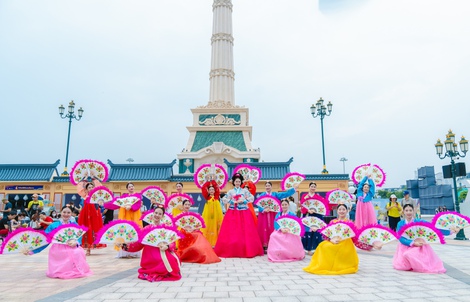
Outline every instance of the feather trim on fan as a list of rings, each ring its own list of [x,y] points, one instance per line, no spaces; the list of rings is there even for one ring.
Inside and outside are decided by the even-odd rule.
[[[201,189],[206,181],[206,176],[214,173],[215,180],[220,189],[224,188],[228,181],[228,175],[225,169],[222,165],[216,164],[210,165],[212,164],[203,164],[198,168],[194,174],[194,181],[197,187]],[[214,171],[211,170],[214,168]]]
[[[284,191],[294,187],[295,184],[300,184],[304,179],[305,181],[306,176],[302,174],[296,172],[292,172],[285,175],[281,182],[281,190]]]
[[[279,224],[281,228],[285,228],[288,229],[291,234],[297,235],[301,237],[303,236],[305,232],[305,228],[302,222],[297,216],[287,215],[283,215],[274,220]]]
[[[301,201],[301,205],[308,210],[312,210],[311,209],[315,210],[315,213],[322,215],[327,215],[327,214],[330,210],[329,204],[326,201],[313,198],[307,198]]]
[[[327,225],[324,221],[317,217],[313,216],[307,216],[301,219],[301,220],[303,224],[307,227],[311,228],[316,227],[314,228],[320,229],[326,227]]]
[[[99,186],[94,188],[89,192],[88,196],[85,201],[86,203],[97,204],[98,204],[101,199],[104,203],[102,204],[112,201],[114,197],[113,193],[111,190],[104,186]]]
[[[348,203],[353,199],[351,194],[343,190],[338,189],[334,189],[326,193],[326,198],[330,204],[339,204],[344,203],[344,204]]]
[[[435,227],[439,229],[450,230],[454,228],[462,229],[470,226],[470,217],[461,214],[457,212],[449,211],[447,212],[441,212],[435,215],[431,223]]]
[[[193,230],[198,230],[206,227],[204,220],[202,216],[196,213],[188,212],[190,213],[182,213],[176,216],[174,219],[176,225],[184,229],[188,228],[188,227]]]
[[[371,177],[378,188],[379,187],[380,187],[385,183],[386,179],[386,174],[382,168],[381,168],[377,165],[373,165],[372,170],[373,171],[369,171],[370,169],[371,163],[367,163],[369,164],[364,164],[357,167],[353,170],[351,179],[352,178],[353,182],[357,185],[364,177],[366,175],[370,172],[372,173]]]
[[[277,198],[275,196],[269,195],[264,195],[260,197],[259,197],[254,201],[254,205],[264,208],[268,207],[270,211],[275,212],[279,212],[281,209],[281,201]]]
[[[170,195],[167,200],[165,206],[166,212],[167,212],[171,213],[172,209],[178,205],[178,204],[182,204],[182,202],[186,199],[190,201],[191,205],[195,204],[194,203],[193,199],[190,195],[183,193],[175,193],[171,195]]]
[[[397,233],[397,237],[404,237],[411,240],[415,240],[419,238],[423,240],[428,243],[438,243],[445,244],[445,240],[443,235],[440,230],[434,227],[431,223],[425,222],[412,222],[403,226]]]
[[[118,196],[120,197],[114,197],[113,201],[111,202],[115,205],[121,207],[132,206],[136,203],[142,200],[140,194],[136,193],[137,194],[128,195],[124,197]]]
[[[49,241],[48,237],[44,232],[32,229],[33,228],[20,228],[10,233],[4,240],[0,250],[0,254],[5,254],[22,253],[29,252],[47,245]]]
[[[178,231],[175,227],[159,226],[148,226],[139,232],[139,240],[143,245],[147,245],[157,247],[161,244],[169,245],[184,237],[184,235]]]
[[[250,181],[254,183],[254,184],[258,183],[262,176],[261,169],[257,167],[252,166],[248,164],[241,164],[237,166],[236,166],[234,170],[234,174],[237,173],[241,174],[244,177],[245,181]]]
[[[342,240],[355,237],[357,233],[357,231],[353,223],[348,221],[338,221],[331,223],[326,226],[325,227],[320,229],[319,232],[326,237],[330,239],[334,238],[335,237],[340,237],[341,239]]]
[[[96,174],[92,175],[97,178],[102,182],[107,182],[109,175],[109,170],[105,163],[101,162],[102,161],[88,159],[84,159],[76,162],[74,166],[72,167],[70,175],[70,182],[76,186],[87,174],[90,169]]]
[[[154,210],[148,210],[142,214],[140,220],[147,222],[149,224],[153,224],[153,220]],[[165,225],[170,226],[170,227],[174,225],[174,220],[171,215],[167,214],[169,213],[164,213],[163,218],[162,216],[161,222]]]
[[[164,206],[168,198],[164,192],[160,187],[156,186],[149,186],[145,188],[140,192],[140,193],[142,197],[145,197],[150,200],[155,197],[156,202],[161,205]]]
[[[129,243],[134,242],[138,240],[138,238],[140,227],[136,223],[132,221],[122,220],[115,220],[102,227],[102,229],[96,234],[95,239],[95,244],[104,243],[115,243],[120,237],[122,242]]]
[[[78,240],[86,233],[88,229],[87,227],[68,223],[70,224],[64,224],[51,231],[48,235],[49,243],[67,244],[68,240]]]
[[[368,225],[361,228],[357,231],[357,237],[356,235],[357,240],[361,242],[372,246],[374,242],[381,242],[382,244],[386,244],[390,242],[399,238],[396,233],[392,230],[388,228],[378,224],[374,224],[372,225]]]

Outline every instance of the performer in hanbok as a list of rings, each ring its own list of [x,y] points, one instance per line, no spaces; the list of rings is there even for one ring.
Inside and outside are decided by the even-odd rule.
[[[174,218],[175,217],[182,213],[183,209],[183,207],[182,203],[178,203],[177,206],[176,206],[172,209],[171,214]],[[183,185],[181,182],[177,182],[175,188],[176,186],[176,193],[180,194],[184,194],[183,191]]]
[[[364,226],[373,224],[377,224],[377,219],[375,211],[372,203],[375,193],[375,184],[373,180],[370,175],[366,175],[357,186],[357,201],[356,210],[355,225],[358,229]]]
[[[244,180],[240,186],[243,189],[247,189],[254,197],[256,194],[256,186],[251,180],[247,179],[245,180]],[[248,209],[252,215],[253,218],[255,222],[255,224],[256,226],[258,222],[258,218],[255,211],[254,207],[253,202],[248,202],[247,207],[248,205]]]
[[[329,240],[326,240],[319,244],[313,256],[309,265],[303,269],[305,271],[309,273],[321,275],[336,275],[357,273],[359,261],[354,244],[351,238],[342,240],[338,237],[334,237]],[[343,204],[339,204],[337,208],[338,217],[330,223],[333,223],[339,221],[348,221],[347,216],[348,210],[347,206]]]
[[[48,256],[48,267],[46,275],[51,278],[68,279],[86,277],[92,275],[92,273],[86,260],[85,252],[80,245],[80,240],[69,240],[67,244],[51,243]],[[64,206],[61,211],[61,216],[59,221],[53,222],[45,231],[46,235],[62,225],[71,224],[76,224],[75,222],[71,222],[70,219],[72,215],[71,208]],[[33,253],[37,253],[46,247],[41,248],[33,251]]]
[[[121,247],[128,252],[137,252],[143,249],[140,266],[138,270],[138,278],[152,282],[161,281],[176,281],[181,279],[180,266],[180,261],[174,250],[175,250],[175,243],[168,245],[161,244],[157,247],[145,245],[138,241]],[[162,207],[156,207],[153,217],[153,225],[146,226],[144,229],[150,228],[154,225],[162,225],[161,221],[166,210]]]
[[[257,231],[264,249],[267,250],[268,245],[269,243],[270,237],[274,230],[274,220],[279,212],[270,211],[268,207],[264,208],[260,206],[257,206],[258,210],[258,218]],[[295,187],[291,188],[284,192],[272,192],[272,183],[268,180],[265,185],[266,192],[261,193],[259,197],[266,196],[272,196],[280,200],[284,199],[292,195],[296,192],[297,184]]]
[[[123,220],[134,221],[138,226],[142,227],[141,212],[140,210],[142,203],[141,199],[139,197],[139,201],[135,202],[132,206],[119,207],[118,219]],[[136,251],[137,252],[128,251],[125,249],[115,245],[115,249],[118,251],[117,258],[137,258],[140,256],[140,252]],[[132,195],[136,195],[133,182],[128,182],[126,185],[127,193],[122,194],[122,198]],[[114,205],[110,205],[111,207]]]
[[[89,198],[88,194],[94,187],[98,187],[102,185],[97,178],[93,178],[92,182],[87,182],[85,178],[77,184],[77,190],[82,199],[83,205],[82,209],[79,214],[78,220],[78,224],[81,225],[86,226],[88,229],[86,233],[82,239],[82,247],[86,249],[86,254],[87,256],[91,254],[91,249],[98,248],[102,248],[107,246],[103,244],[94,244],[95,239],[95,235],[103,226],[103,221],[100,208],[98,204],[91,204]]]
[[[203,235],[209,242],[212,247],[215,246],[220,230],[223,219],[223,214],[220,202],[220,190],[218,186],[216,181],[212,179],[207,181],[202,187],[201,190],[203,196],[206,200],[202,214],[206,227],[201,230]]]
[[[247,206],[248,202],[253,202],[254,198],[252,194],[246,189],[240,187],[243,180],[243,176],[237,172],[232,178],[233,189],[227,192],[223,199],[224,203],[229,203],[229,208],[224,218],[216,245],[214,250],[218,256],[226,258],[230,257],[251,258],[257,256],[262,256],[264,253],[262,245],[256,230],[255,222]]]
[[[399,240],[400,242],[397,247],[397,249],[393,258],[393,265],[394,269],[398,270],[411,271],[425,273],[445,273],[446,271],[441,260],[433,250],[430,245],[420,238],[413,240],[408,239],[402,236]],[[397,230],[398,231],[407,224],[413,222],[419,222],[424,220],[414,218],[414,208],[412,204],[405,204],[403,208],[404,217],[405,218],[398,223]],[[442,234],[447,235],[451,233],[448,231],[442,230]]]
[[[302,242],[304,249],[305,253],[312,256],[314,252],[317,247],[323,240],[322,236],[317,230],[317,228],[312,228],[306,227],[304,235],[302,238]],[[309,192],[303,195],[301,199],[301,205],[305,200],[314,199],[321,201],[325,201],[325,198],[320,195],[316,193],[316,188],[317,186],[315,182],[310,182],[309,187]],[[318,218],[324,221],[324,215],[319,214],[314,211],[316,210],[311,209],[309,210],[302,206],[301,208],[302,217],[306,217],[313,216]]]
[[[305,254],[303,248],[300,236],[292,234],[286,229],[281,228],[279,224],[276,222],[274,223],[275,231],[271,234],[267,253],[268,259],[273,262],[288,262],[297,261],[301,260],[305,258]],[[275,220],[279,217],[288,215],[296,217],[294,213],[289,211],[289,202],[286,198],[281,201],[282,211],[276,214]]]
[[[203,235],[199,230],[195,230],[190,227],[182,228],[181,227],[180,232],[185,236],[179,240],[177,254],[182,262],[195,263],[205,264],[216,263],[221,261],[219,257],[215,253],[210,243]],[[183,210],[182,214],[189,213],[190,208],[191,204],[189,200],[183,200]]]
[[[133,221],[139,225],[141,228],[142,226],[142,221],[140,220],[141,216],[141,212],[140,210],[142,203],[143,202],[139,199],[140,200],[132,205],[133,206],[120,207],[118,215],[118,219],[123,220]],[[126,197],[132,195],[136,195],[134,185],[131,181],[126,184],[126,188],[128,191],[128,193],[124,193],[121,197]]]

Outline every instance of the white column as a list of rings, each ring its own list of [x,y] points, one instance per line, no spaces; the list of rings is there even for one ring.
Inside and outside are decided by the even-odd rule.
[[[234,91],[234,83],[233,58],[233,46],[232,25],[232,5],[231,0],[214,0],[213,7],[213,32],[211,40],[212,48],[210,79],[210,93],[209,102],[215,102],[220,101],[227,102],[233,105],[235,104]]]

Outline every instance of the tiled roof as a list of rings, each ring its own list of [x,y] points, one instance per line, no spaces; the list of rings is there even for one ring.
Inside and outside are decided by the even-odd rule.
[[[61,160],[57,160],[55,163],[51,164],[0,164],[0,181],[51,181],[54,176],[58,176],[58,172],[57,167]]]
[[[55,176],[57,177],[53,177],[52,182],[59,183],[66,183],[70,182],[70,177],[68,176]]]
[[[290,173],[290,165],[293,160],[292,156],[287,162],[255,162],[245,163],[255,167],[260,168],[261,172],[261,180],[270,180],[281,179],[288,173]],[[225,164],[227,164],[228,169],[228,173],[231,177],[235,168],[242,163],[238,162],[231,163],[224,159]]]
[[[173,165],[177,162],[174,159],[171,163],[165,164],[114,164],[108,158],[108,163],[111,168],[110,171],[109,181],[127,181],[131,180],[136,181],[159,180],[168,180],[172,177],[173,173]]]
[[[247,149],[244,140],[242,131],[197,131],[192,148],[191,147],[191,152],[196,152],[203,148],[210,146],[215,142],[222,142],[226,145],[234,148],[240,151],[247,151]]]
[[[347,174],[305,174],[306,178],[305,180],[307,181],[324,180],[349,180],[349,175]]]

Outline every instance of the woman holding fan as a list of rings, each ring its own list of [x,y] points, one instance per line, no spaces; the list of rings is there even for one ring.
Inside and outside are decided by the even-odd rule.
[[[304,271],[314,274],[323,275],[332,275],[351,274],[356,273],[358,269],[359,261],[354,244],[351,238],[344,238],[335,235],[319,244],[312,258],[309,266],[304,268]],[[331,225],[337,223],[344,223],[348,224],[347,214],[349,210],[345,204],[339,204],[337,208],[338,217],[329,224]]]
[[[306,227],[304,235],[302,238],[302,242],[304,250],[308,255],[312,255],[317,247],[323,240],[321,234],[317,231],[318,229],[314,227],[310,228]],[[317,186],[315,182],[310,182],[309,187],[309,192],[303,195],[301,199],[301,204],[304,205],[307,200],[318,200],[319,202],[326,203],[325,198],[316,193],[316,188]],[[312,216],[324,220],[324,215],[319,214],[313,209],[309,209],[302,205],[301,212],[303,217],[308,217]]]
[[[224,218],[216,245],[214,250],[219,257],[230,257],[251,258],[257,256],[262,256],[264,253],[260,239],[256,231],[255,222],[247,206],[248,202],[253,202],[254,198],[252,194],[246,189],[240,188],[244,178],[240,173],[235,173],[232,178],[233,189],[227,192],[223,199],[224,203],[229,203],[229,208]]]
[[[123,250],[130,252],[138,252],[143,249],[142,254],[140,266],[141,266],[138,270],[138,278],[144,280],[151,282],[162,281],[176,281],[181,279],[180,266],[180,261],[178,257],[175,253],[175,244],[173,243],[166,244],[162,242],[155,246],[143,244],[144,243],[138,241],[122,246]],[[154,212],[153,218],[153,224],[145,227],[141,232],[149,231],[156,226],[162,226],[162,221],[165,211],[164,207],[157,207]]]
[[[199,226],[203,226],[204,222],[202,218],[199,214],[189,212],[191,204],[189,200],[183,200],[183,212],[175,218],[175,223],[181,228],[180,230],[183,235],[183,238],[179,240],[177,254],[182,262],[196,263],[207,264],[221,262],[220,258],[216,255],[209,242],[197,228],[196,224]],[[192,220],[196,222],[192,225],[185,222]]]
[[[401,236],[399,239],[400,243],[398,244],[397,249],[393,258],[393,267],[397,270],[412,271],[426,273],[445,273],[446,271],[442,262],[430,246],[421,238],[417,238],[413,240]],[[399,222],[397,228],[397,232],[408,224],[415,222],[422,222],[422,220],[414,218],[414,209],[412,204],[405,204],[403,207],[404,219]],[[442,230],[442,232],[446,235],[450,234],[450,232]]]
[[[80,245],[81,238],[67,240],[64,244],[58,243],[52,243],[49,250],[48,261],[48,267],[46,275],[51,278],[68,279],[85,277],[92,275],[92,273],[86,260],[85,252]],[[70,221],[72,214],[70,208],[65,206],[61,211],[61,217],[58,221],[51,224],[44,232],[48,234],[61,227],[70,224],[76,225],[76,223]],[[32,253],[37,253],[43,250],[45,247],[32,251]]]
[[[206,227],[202,229],[202,233],[209,242],[212,247],[215,246],[220,230],[223,219],[223,215],[222,210],[219,199],[220,199],[220,190],[218,185],[216,181],[209,176],[209,177],[202,187],[201,190],[203,196],[206,200],[202,214]]]
[[[82,240],[82,247],[86,248],[86,254],[88,257],[91,253],[91,249],[96,248],[101,248],[106,246],[104,245],[95,245],[94,242],[95,238],[95,234],[102,228],[103,222],[100,208],[98,204],[94,204],[90,203],[89,193],[93,188],[98,187],[102,185],[97,178],[93,178],[92,182],[88,182],[84,179],[77,184],[77,189],[78,193],[81,197],[83,202],[83,207],[79,215],[78,220],[78,224],[81,225],[86,226],[88,229]]]
[[[269,207],[264,207],[258,206],[258,219],[257,228],[260,239],[264,249],[266,250],[268,248],[270,237],[274,230],[274,221],[278,214],[278,212],[271,211]],[[268,180],[265,185],[266,192],[261,193],[259,197],[268,196],[272,196],[280,200],[284,199],[294,194],[296,191],[297,186],[291,188],[284,192],[272,192],[272,183]]]
[[[269,244],[267,251],[268,259],[273,262],[285,262],[298,261],[304,259],[305,255],[303,249],[302,243],[300,237],[294,234],[290,233],[288,229],[282,227],[276,222],[274,222],[275,231],[271,234]],[[287,217],[292,217],[292,219],[298,219],[295,214],[289,211],[289,202],[287,199],[283,199],[281,202],[282,211],[277,213],[275,219],[286,216]]]
[[[361,180],[357,186],[357,200],[355,222],[355,227],[360,228],[366,226],[366,225],[377,224],[377,219],[374,208],[372,203],[375,193],[375,184],[369,173]]]

